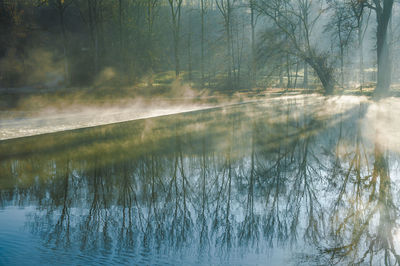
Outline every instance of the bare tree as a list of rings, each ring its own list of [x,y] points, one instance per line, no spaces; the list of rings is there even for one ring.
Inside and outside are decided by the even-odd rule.
[[[257,70],[256,49],[256,42],[255,31],[257,20],[256,7],[255,9],[256,0],[249,0],[250,15],[251,33],[251,74],[250,72],[251,85],[254,86],[257,78],[256,72]]]
[[[148,0],[144,2],[147,4],[147,10],[146,19],[148,28],[147,31],[148,42],[149,58],[149,67],[151,72],[153,71],[153,67],[154,63],[153,64],[154,58],[152,57],[154,57],[151,51],[153,50],[153,38],[154,24],[158,9],[157,9],[160,2],[159,0]]]
[[[314,2],[307,0],[290,0],[284,1],[274,0],[270,1],[264,0],[260,0],[256,5],[258,11],[265,16],[272,20],[272,22],[286,35],[289,45],[291,46],[281,47],[288,52],[306,61],[315,72],[320,80],[324,89],[325,94],[332,94],[334,89],[334,81],[333,70],[328,63],[328,53],[319,50],[311,41],[311,39],[314,27],[320,20],[321,16],[324,12],[323,8],[314,14],[314,18],[310,18],[310,14],[313,8],[318,8],[312,4]],[[303,39],[298,33],[299,23],[301,23],[304,34]]]
[[[394,0],[361,0],[359,4],[371,9],[375,11],[376,15],[377,25],[376,37],[377,59],[377,85],[375,91],[375,97],[381,97],[386,95],[389,91],[391,83],[392,68],[392,64],[389,45],[388,42],[388,28],[390,19],[391,19]]]
[[[179,77],[180,73],[180,64],[179,51],[180,39],[181,17],[181,9],[183,1],[184,0],[168,0],[169,5],[171,10],[172,28],[173,36],[174,54],[175,62],[175,71],[176,77]]]
[[[66,32],[65,19],[65,12],[68,7],[72,4],[73,0],[66,1],[64,0],[55,0],[51,2],[55,8],[56,8],[59,15],[61,31],[63,40],[63,44],[64,72],[64,77],[66,82],[68,83],[69,81],[69,72],[68,53],[67,48],[68,44],[68,40]]]
[[[356,27],[353,14],[350,8],[345,2],[337,0],[331,0],[327,2],[332,10],[331,22],[326,25],[328,31],[333,31],[332,37],[334,41],[337,41],[339,50],[340,70],[340,84],[343,89],[345,87],[344,80],[344,56],[345,50],[348,46],[353,36],[353,32]]]
[[[201,44],[200,42],[201,50],[200,64],[201,78],[201,87],[203,88],[205,84],[205,73],[204,69],[205,59],[205,16],[207,11],[208,1],[209,0],[200,0],[200,5],[201,25]]]
[[[232,16],[234,4],[237,0],[215,0],[218,9],[223,17],[224,25],[226,36],[226,47],[228,66],[227,64],[228,88],[231,88],[233,84],[232,80],[232,76],[234,61],[233,43],[232,24]]]
[[[362,92],[364,81],[364,57],[363,52],[364,46],[363,46],[366,27],[364,27],[364,10],[365,6],[361,4],[361,2],[357,0],[350,0],[350,5],[353,15],[355,18],[356,22],[357,36],[359,55],[359,77],[360,89]]]

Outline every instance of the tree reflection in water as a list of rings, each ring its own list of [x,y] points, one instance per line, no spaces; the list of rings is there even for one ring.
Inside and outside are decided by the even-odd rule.
[[[331,210],[329,237],[331,241],[328,248],[321,251],[333,263],[346,262],[358,265],[368,264],[373,265],[379,263],[383,265],[396,265],[400,263],[400,258],[394,244],[394,234],[397,226],[398,214],[398,208],[393,201],[389,162],[390,151],[379,141],[380,129],[376,128],[375,141],[368,150],[361,136],[361,129],[358,122],[357,132],[355,137],[353,151],[347,151],[345,163],[347,167],[340,167],[339,184],[332,178],[338,193]],[[397,161],[397,155],[393,153],[393,159]],[[378,112],[377,117],[383,115]]]
[[[66,249],[78,249],[85,254],[99,253],[104,257],[139,253],[142,259],[155,251],[170,257],[181,249],[198,250],[199,254],[229,254],[232,248],[246,254],[246,250],[255,249],[261,252],[271,250],[276,246],[285,247],[298,244],[308,247],[304,253],[292,252],[292,262],[310,264],[377,264],[392,265],[399,263],[398,244],[395,234],[398,221],[398,198],[393,195],[398,189],[392,178],[397,176],[394,168],[398,155],[379,141],[371,141],[361,133],[369,103],[359,103],[327,113],[324,99],[312,103],[294,97],[269,106],[259,103],[87,129],[1,142],[1,207],[36,205],[36,209],[27,216],[27,225],[31,232],[41,236],[45,246]]]

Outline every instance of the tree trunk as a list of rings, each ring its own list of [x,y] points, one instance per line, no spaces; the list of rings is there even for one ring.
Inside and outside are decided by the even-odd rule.
[[[290,65],[289,53],[287,53],[286,56],[286,63],[287,79],[287,86],[288,90],[292,85],[291,84]]]
[[[201,87],[204,88],[205,83],[204,64],[204,57],[205,59],[204,53],[205,47],[204,49],[205,37],[205,8],[204,1],[206,0],[201,0],[201,55],[200,62],[201,80]]]
[[[175,32],[174,35],[174,49],[175,67],[175,73],[177,78],[179,77],[180,73],[180,66],[179,49],[179,33]]]
[[[313,69],[316,73],[322,84],[324,91],[325,95],[329,95],[333,94],[334,88],[334,82],[333,69],[328,66],[326,61],[327,61],[325,57],[323,56],[315,56],[311,57],[306,57],[305,60]]]
[[[153,53],[153,28],[156,9],[157,5],[159,4],[158,0],[148,0],[147,3],[147,16],[146,20],[147,24],[147,54],[148,58],[147,63],[147,68],[146,70],[150,72],[150,76],[149,74],[150,80],[149,85],[152,86],[152,79],[154,64],[154,59],[155,55]]]
[[[379,7],[376,11],[377,19],[377,64],[378,69],[377,78],[377,86],[375,90],[375,96],[379,98],[388,94],[390,88],[391,80],[391,61],[388,40],[388,26],[392,12],[393,0],[384,0],[383,8]]]
[[[64,76],[66,84],[70,83],[69,82],[69,67],[68,63],[67,46],[67,39],[65,27],[64,18],[64,13],[65,9],[63,7],[59,7],[60,23],[63,39],[63,49],[64,59],[63,57],[64,63]]]
[[[189,25],[188,40],[188,44],[187,42],[188,48],[188,77],[189,81],[192,81],[192,34],[191,30],[192,26],[192,11],[189,11]]]
[[[228,16],[226,24],[227,43],[227,59],[229,63],[228,64],[227,75],[228,73],[228,85],[229,89],[231,89],[232,83],[232,70],[233,66],[232,61],[233,52],[231,48],[232,48],[231,37],[231,33],[230,26],[231,28],[230,21],[230,15],[228,10]]]
[[[303,88],[306,88],[307,90],[308,86],[308,66],[307,62],[304,62],[304,69],[303,84]]]
[[[257,68],[256,53],[255,34],[255,15],[254,4],[254,0],[250,0],[251,23],[251,73],[250,77],[251,81],[251,87],[252,89],[255,85],[256,87],[256,81],[257,77],[256,74]]]
[[[88,6],[89,26],[92,43],[93,63],[94,74],[97,74],[98,70],[98,38],[97,33],[98,35],[97,24],[97,4],[96,0],[92,1],[93,0],[87,0]]]
[[[299,70],[299,63],[297,60],[296,65],[295,79],[293,87],[295,90],[297,87],[298,72]]]
[[[283,61],[281,57],[279,59],[280,64],[279,65],[279,88],[283,88],[283,72],[282,67],[283,69]]]
[[[389,90],[391,81],[391,60],[389,51],[389,47],[386,34],[381,28],[377,34],[377,53],[378,67],[377,80],[376,95],[383,96],[387,94]],[[378,25],[378,29],[380,28]]]
[[[362,26],[361,21],[360,20],[360,22],[358,28],[358,37],[359,55],[359,75],[360,91],[362,92],[363,87],[364,83],[364,71],[363,46]]]
[[[182,0],[177,0],[176,5],[176,7],[174,3],[175,0],[168,0],[170,5],[172,20],[172,27],[173,35],[174,49],[175,69],[176,78],[178,78],[180,74],[180,61],[179,54],[180,34],[180,28],[181,10]]]
[[[340,44],[340,63],[341,79],[341,86],[344,90],[344,49],[343,44]]]
[[[122,63],[123,57],[122,51],[123,49],[123,42],[122,25],[122,0],[119,0],[119,33],[120,49],[119,54],[120,52],[120,59]]]

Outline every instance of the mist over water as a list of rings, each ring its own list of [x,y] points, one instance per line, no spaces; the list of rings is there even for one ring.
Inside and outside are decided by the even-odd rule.
[[[230,99],[216,98],[211,102],[204,101],[204,98],[197,100],[193,97],[183,98],[176,97],[168,99],[148,99],[140,98],[136,100],[123,102],[113,107],[111,103],[103,106],[86,107],[77,105],[66,104],[65,108],[46,108],[40,109],[30,114],[20,114],[16,111],[7,114],[0,122],[0,139],[8,139],[69,130],[134,120],[153,117],[194,111],[211,108],[224,107],[234,104],[239,104],[257,102],[267,105],[269,104],[274,105],[278,102],[296,99],[313,104],[312,101],[319,102],[323,100],[326,102],[326,106],[320,112],[330,114],[337,111],[338,112],[346,108],[351,108],[353,104],[366,101],[368,99],[361,97],[353,97],[351,96],[326,98],[314,95],[307,96],[285,96],[278,98],[258,98],[238,97]]]
[[[109,104],[102,106],[85,107],[83,106],[66,104],[65,108],[47,108],[26,114],[20,114],[16,111],[7,114],[0,122],[0,140],[34,135],[95,126],[160,116],[194,111],[211,108],[221,108],[232,105],[255,102],[261,104],[275,106],[277,102],[285,102],[293,100],[303,101],[306,108],[308,104],[313,105],[325,102],[318,111],[320,115],[332,115],[346,110],[352,108],[355,104],[366,103],[371,103],[371,113],[368,119],[371,119],[376,108],[382,104],[374,104],[365,97],[348,96],[325,97],[314,95],[281,96],[278,98],[262,98],[237,97],[230,100],[214,98],[212,102],[205,101],[204,98],[197,100],[191,97],[187,98],[153,99],[138,99],[134,101],[126,101],[116,106]],[[396,99],[388,100],[383,104],[389,108],[398,106]],[[390,113],[385,112],[386,116]]]
[[[216,106],[211,104],[172,104],[162,100],[156,104],[137,104],[133,103],[126,107],[104,107],[72,108],[64,111],[56,110],[45,110],[33,115],[27,117],[3,119],[0,122],[0,140],[5,139],[15,138],[62,131],[67,130],[96,126],[153,117],[192,111],[213,107]]]

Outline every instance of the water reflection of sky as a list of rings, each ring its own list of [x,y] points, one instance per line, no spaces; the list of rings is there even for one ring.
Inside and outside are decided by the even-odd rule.
[[[239,249],[232,249],[229,253],[223,252],[212,247],[200,251],[191,246],[182,247],[178,249],[158,250],[153,250],[147,247],[138,247],[134,250],[130,249],[120,250],[117,243],[112,243],[108,250],[103,247],[82,250],[76,243],[67,247],[48,242],[43,240],[46,236],[40,237],[41,232],[33,232],[27,227],[26,222],[35,211],[34,207],[23,208],[7,207],[1,211],[0,224],[1,228],[0,233],[2,243],[0,246],[0,254],[2,254],[0,261],[0,265],[59,265],[108,264],[153,265],[255,265],[263,265],[267,262],[271,265],[281,265],[287,262],[290,251],[282,248],[276,248],[273,253],[269,252],[261,252],[257,249],[244,251]]]
[[[390,131],[390,112],[362,98],[291,97],[267,102],[260,102],[198,112],[0,142],[0,235],[1,264],[53,264],[62,261],[68,264],[82,264],[89,262],[121,264],[190,264],[269,265],[295,264],[314,265],[364,263],[372,261],[374,265],[394,264],[399,257],[398,220],[399,192],[397,144],[385,137]],[[384,124],[372,121],[387,121]]]

